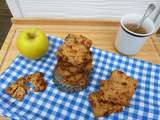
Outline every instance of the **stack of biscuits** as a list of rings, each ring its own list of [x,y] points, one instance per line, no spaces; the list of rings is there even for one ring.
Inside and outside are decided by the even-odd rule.
[[[58,61],[56,66],[54,70],[54,75],[55,79],[54,81],[57,87],[61,90],[67,92],[74,92],[79,91],[86,87],[88,84],[88,78],[90,73],[92,69],[92,55],[90,51],[90,48],[92,44],[92,41],[85,37],[81,35],[76,35],[70,34],[65,38],[64,43],[64,44],[59,47],[56,53]]]
[[[133,80],[135,79],[129,77],[122,72],[115,70],[117,71],[113,71],[109,79],[110,80],[101,80],[100,83],[100,88],[97,92],[93,92],[89,94],[89,101],[92,107],[93,112],[96,118],[97,117],[102,117],[102,116],[110,114],[114,112],[118,112],[122,111],[123,107],[129,105],[129,102],[133,95],[134,95],[135,89],[137,85],[137,80]]]

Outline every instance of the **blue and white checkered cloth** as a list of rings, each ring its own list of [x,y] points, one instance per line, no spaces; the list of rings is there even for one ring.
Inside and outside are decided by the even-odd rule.
[[[59,91],[56,87],[52,81],[53,79],[52,72],[54,68],[57,61],[55,53],[59,45],[63,43],[62,39],[52,36],[48,36],[50,44],[48,53],[44,57],[40,59],[35,61],[31,61],[19,55],[16,58],[8,68],[0,76],[0,115],[9,117],[10,119],[27,120],[65,120],[84,120],[84,119],[88,120],[95,119],[92,112],[91,107],[88,101],[88,95],[92,92],[98,90],[99,86],[100,80],[108,79],[110,75],[113,70],[120,70],[124,72],[128,75],[138,80],[138,86],[134,95],[131,101],[129,107],[125,107],[123,111],[119,113],[114,113],[108,116],[103,117],[99,119],[110,119],[131,120],[140,119],[138,120],[154,119],[152,120],[160,119],[160,65],[153,64],[140,60],[134,59],[108,52],[106,52],[96,48],[92,48],[93,58],[93,71],[89,79],[90,84],[87,88],[80,92],[70,94]],[[36,71],[44,72],[47,83],[47,88],[44,92],[36,93],[36,94],[32,91],[27,94],[22,102],[16,100],[5,93],[5,89],[10,83],[15,81],[18,78],[27,74],[38,72]]]

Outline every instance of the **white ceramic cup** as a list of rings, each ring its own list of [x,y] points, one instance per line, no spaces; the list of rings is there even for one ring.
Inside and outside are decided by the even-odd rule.
[[[146,31],[148,33],[144,34],[141,34],[135,33],[129,30],[125,27],[125,24],[138,24],[140,21],[142,17],[142,15],[134,14],[129,14],[124,16],[123,16],[120,22],[121,26],[119,31],[117,37],[115,44],[116,47],[119,52],[124,54],[127,55],[131,55],[135,54],[139,52],[141,48],[144,44],[147,39],[154,31],[155,27],[153,21],[148,18],[146,19],[142,25],[142,26]]]

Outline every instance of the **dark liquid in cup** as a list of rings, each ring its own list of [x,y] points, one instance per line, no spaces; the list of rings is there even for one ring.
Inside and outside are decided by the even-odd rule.
[[[139,27],[141,28],[137,29],[137,24],[125,24],[125,27],[129,30],[135,33],[142,34],[146,34],[147,32],[143,27]]]

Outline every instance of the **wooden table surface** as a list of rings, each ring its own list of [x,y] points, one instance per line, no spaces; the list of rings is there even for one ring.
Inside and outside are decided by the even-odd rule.
[[[68,20],[56,19],[52,20],[42,19],[12,19],[12,26],[4,43],[0,51],[0,73],[1,73],[9,66],[13,59],[17,56],[18,52],[15,44],[17,35],[20,31],[24,29],[24,28],[35,27],[42,29],[45,33],[53,35],[59,37],[64,38],[67,34],[72,33],[77,34],[81,34],[87,37],[93,41],[93,46],[94,46],[101,49],[119,54],[116,50],[114,46],[114,44],[119,27],[119,21],[117,20]],[[152,63],[159,64],[160,64],[160,44],[157,40],[155,35],[152,35],[145,44],[139,53],[129,57],[135,58],[142,59]]]

